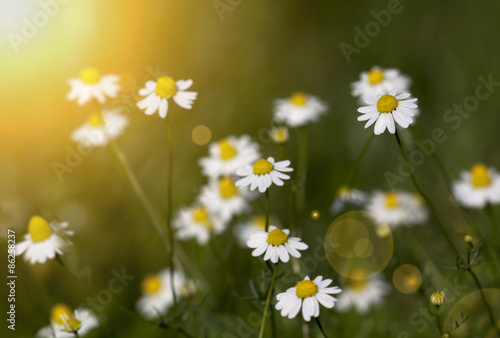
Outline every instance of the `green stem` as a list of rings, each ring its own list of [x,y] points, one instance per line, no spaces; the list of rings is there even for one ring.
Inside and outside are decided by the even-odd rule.
[[[473,270],[468,268],[468,272],[474,280],[475,283],[480,292],[481,297],[484,304],[487,310],[491,325],[494,327],[497,332],[497,333],[500,337],[500,329],[497,327],[495,318],[493,314],[493,312],[487,300],[482,286],[477,276]]]
[[[328,338],[328,336],[325,331],[319,319],[319,317],[315,317],[315,320],[324,338]]]
[[[437,211],[432,202],[422,190],[418,184],[415,178],[412,170],[410,166],[405,152],[400,140],[398,133],[396,129],[395,135],[399,148],[401,154],[410,176],[410,178],[414,186],[417,191],[422,197],[426,202],[428,206],[430,211],[433,216],[440,231],[442,233],[450,247],[456,256],[464,263],[463,259],[460,255],[457,249],[453,243],[444,226],[439,216]]]
[[[374,138],[375,134],[371,134],[369,138],[368,138],[353,164],[352,169],[351,169],[347,183],[347,185],[350,189],[354,181],[359,168],[360,163],[372,142]]]
[[[275,281],[277,272],[278,264],[275,264],[271,281],[268,292],[264,309],[263,316],[262,320],[259,334],[259,338],[262,338],[264,334],[266,320],[267,318],[267,313],[270,303],[271,298],[274,288]]]
[[[305,206],[306,182],[307,173],[308,167],[308,138],[307,131],[306,127],[300,127],[298,131],[298,157],[297,180],[298,192],[297,196],[298,200],[298,209],[303,210]]]
[[[269,187],[265,192],[265,230],[267,233],[269,226]]]
[[[402,156],[411,178],[412,182],[419,194],[423,197],[427,204],[437,223],[440,230],[456,256],[462,263],[465,267],[466,263],[463,258],[459,255],[458,251],[454,245],[445,229],[443,224],[440,219],[436,209],[426,194],[424,194],[422,190],[417,183],[412,171],[409,165],[404,149],[402,146],[397,130],[395,135]],[[482,286],[479,281],[476,275],[469,266],[467,270],[471,276],[474,280],[478,289],[479,289],[483,302],[488,311],[488,315],[493,326],[498,332],[500,332],[496,326],[496,323],[491,309],[484,294]]]
[[[170,251],[169,249],[168,256],[169,264],[171,271],[170,278],[171,276],[172,293],[174,302],[174,306],[177,306],[177,297],[175,292],[174,283],[174,259],[175,251],[174,236],[171,224],[173,200],[172,201],[173,169],[173,165],[174,161],[173,152],[172,133],[168,115],[166,117],[166,131],[167,137],[168,159],[168,167],[167,190],[167,213],[166,222],[168,234]]]
[[[145,210],[152,222],[164,244],[167,254],[169,251],[169,242],[166,234],[164,230],[162,222],[159,217],[156,211],[147,197],[144,192],[131,168],[129,163],[126,158],[124,154],[115,142],[111,139],[109,139],[109,143],[111,148],[122,168],[132,188],[136,195],[139,199]]]

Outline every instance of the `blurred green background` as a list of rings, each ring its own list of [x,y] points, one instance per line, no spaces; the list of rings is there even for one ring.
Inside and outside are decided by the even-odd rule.
[[[499,81],[500,3],[491,1],[401,1],[402,10],[348,63],[341,50],[341,42],[354,45],[355,27],[362,29],[374,18],[370,12],[387,9],[388,1],[240,1],[122,1],[73,1],[61,6],[58,14],[27,44],[16,54],[6,39],[9,30],[20,31],[23,16],[33,16],[37,2],[25,13],[16,12],[7,1],[0,2],[0,10],[17,20],[2,32],[0,96],[0,247],[5,254],[7,228],[14,229],[20,242],[32,214],[67,221],[75,232],[74,246],[66,257],[69,267],[89,281],[95,291],[106,287],[114,270],[124,269],[137,278],[113,299],[133,312],[140,293],[140,279],[167,266],[166,255],[148,217],[116,165],[108,149],[96,149],[59,182],[51,164],[64,161],[69,147],[75,149],[68,136],[91,111],[66,101],[67,81],[88,65],[122,76],[124,93],[113,105],[122,107],[132,122],[118,142],[147,193],[164,215],[166,203],[166,142],[164,122],[156,116],[148,117],[135,107],[136,93],[146,80],[165,73],[180,79],[192,78],[199,96],[190,112],[171,105],[170,115],[174,134],[175,171],[174,207],[190,204],[205,181],[196,160],[207,153],[207,146],[196,145],[191,138],[192,129],[200,124],[210,128],[214,142],[228,135],[248,134],[261,143],[263,154],[279,156],[278,148],[262,137],[270,125],[273,101],[299,90],[319,96],[331,105],[328,114],[318,123],[309,126],[309,151],[306,207],[299,217],[298,230],[310,247],[303,258],[312,257],[333,218],[327,211],[339,186],[345,184],[353,161],[373,130],[356,121],[358,101],[350,95],[350,84],[374,65],[399,69],[413,79],[412,94],[419,99],[421,113],[416,126],[423,138],[429,138],[434,127],[443,127],[449,138],[436,149],[452,178],[478,161],[500,168],[499,132],[500,87],[454,131],[443,119],[444,112],[474,93],[480,75]],[[237,283],[229,286],[208,248],[198,247],[193,241],[180,243],[209,284],[212,292],[206,297],[201,291],[195,294],[203,324],[211,337],[221,337],[227,333],[237,336],[238,320],[259,309],[251,300],[240,299],[237,295],[250,295],[248,280],[258,275],[261,267],[248,251],[237,247],[230,230],[214,239]],[[32,337],[40,327],[47,325],[51,306],[58,301],[77,307],[87,296],[84,288],[54,261],[32,267],[17,258],[17,322],[15,335],[6,330],[5,320],[0,329],[1,336]],[[362,318],[353,311],[343,314],[322,309],[321,317],[332,336],[350,337],[409,336],[439,335],[434,323],[427,320],[425,328],[408,318],[427,305],[418,294],[404,295],[393,289],[383,307]],[[446,280],[467,285],[462,295],[475,290],[472,281],[462,272],[441,269],[439,277],[407,248],[404,238],[411,235],[424,245],[428,258],[436,264],[454,265],[454,257],[441,236],[431,224],[394,234],[402,261],[419,267],[425,277],[421,291],[424,296]],[[399,154],[394,137],[386,132],[374,141],[362,163],[355,186],[363,190],[388,189],[383,172],[397,171]],[[465,223],[450,201],[435,165],[428,157],[416,176],[431,196],[458,246],[466,250],[461,238],[468,232]],[[92,332],[87,337],[144,337],[177,336],[175,331],[155,328],[109,305],[101,312],[108,325]],[[286,227],[288,219],[286,189],[272,188],[271,213]],[[277,319],[279,336],[300,336],[302,319]],[[486,287],[499,287],[498,274],[487,261],[476,269]],[[338,285],[339,275],[323,260],[309,274],[329,276]],[[294,131],[288,146],[293,166],[296,161],[296,135]],[[195,337],[199,334],[191,317],[184,327]],[[474,214],[484,233],[489,229],[483,214]],[[396,263],[391,262],[383,274],[389,283]],[[0,303],[5,310],[7,290],[2,282]],[[220,14],[214,5],[221,2],[232,9]],[[413,146],[409,133],[402,134],[409,148]],[[414,191],[408,180],[397,187]],[[263,200],[258,199],[254,209],[263,212]],[[319,330],[311,323],[311,337],[318,336]],[[314,220],[309,213],[318,210],[321,216]],[[475,316],[480,319],[486,315],[480,307]],[[291,286],[277,283],[280,292]],[[445,304],[445,314],[452,308]]]

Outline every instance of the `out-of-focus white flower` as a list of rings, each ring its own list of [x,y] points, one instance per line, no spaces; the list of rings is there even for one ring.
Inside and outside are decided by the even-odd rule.
[[[493,205],[500,204],[500,176],[494,168],[489,168],[484,165],[485,164],[479,163],[473,166],[470,171],[462,171],[461,175],[461,179],[453,183],[453,193],[458,203],[465,207],[479,209],[486,207],[488,203]]]
[[[379,226],[384,226],[386,225],[392,228],[403,225],[408,226],[420,224],[426,221],[428,217],[428,211],[422,198],[418,195],[400,191],[383,192],[379,191],[375,191],[369,199],[366,208]]]
[[[353,270],[349,275],[347,281],[347,285],[343,287],[343,291],[338,300],[337,307],[339,311],[347,311],[352,307],[360,314],[364,314],[368,312],[370,308],[383,302],[385,296],[390,290],[389,284],[383,281],[380,277],[376,276],[369,279],[365,272],[360,270]]]
[[[330,208],[330,213],[335,215],[343,211],[348,207],[360,208],[364,206],[367,200],[367,194],[359,190],[347,186],[343,186],[338,189],[337,194]]]
[[[94,68],[87,68],[82,70],[79,78],[71,79],[69,82],[71,89],[67,96],[67,100],[77,100],[78,105],[83,105],[94,98],[101,104],[106,101],[106,97],[116,98],[121,86],[117,83],[120,81],[120,77],[114,74],[101,76],[100,72]]]
[[[88,308],[77,308],[74,312],[65,304],[57,304],[52,308],[51,315],[51,325],[40,329],[36,335],[37,338],[72,338],[76,337],[75,332],[77,332],[79,337],[85,336],[93,329],[99,327],[99,322],[96,316]]]
[[[226,230],[228,223],[220,215],[212,213],[204,207],[200,206],[193,206],[191,207],[185,207],[179,210],[178,215],[173,224],[175,229],[177,229],[176,236],[179,240],[188,240],[194,238],[197,240],[198,245],[203,246],[207,244],[211,236],[219,234]]]
[[[305,94],[301,92],[295,92],[290,98],[284,99],[277,99],[274,103],[274,120],[278,123],[282,123],[293,128],[305,125],[311,122],[315,122],[326,112],[328,108],[327,104],[323,102],[315,96]]]
[[[20,255],[24,253],[24,259],[32,264],[39,263],[45,263],[47,259],[54,259],[56,255],[63,255],[63,250],[68,246],[72,244],[66,237],[73,235],[73,231],[67,230],[68,224],[67,222],[57,222],[55,221],[50,224],[41,216],[32,216],[28,225],[28,232],[24,237],[24,241],[16,244],[16,255]]]
[[[122,115],[118,109],[112,110],[104,110],[102,113],[96,112],[90,115],[87,121],[81,126],[72,132],[71,137],[72,141],[79,143],[84,143],[90,146],[97,147],[103,147],[108,144],[109,138],[114,139],[122,134],[124,130],[129,124],[129,120],[126,116]]]
[[[251,207],[249,200],[257,196],[247,189],[238,189],[235,184],[232,178],[224,176],[216,180],[214,180],[200,190],[199,202],[212,213],[217,214],[226,221],[230,221],[233,216],[237,216],[251,211]]]
[[[198,162],[202,169],[202,173],[206,176],[212,179],[216,179],[222,176],[230,176],[235,175],[238,168],[244,167],[250,165],[259,158],[261,157],[258,143],[252,141],[249,135],[244,134],[239,137],[231,135],[217,142],[211,143],[209,147],[209,156],[207,157],[200,158]]]
[[[167,311],[174,303],[172,288],[173,287],[176,297],[180,297],[182,293],[185,282],[185,278],[180,272],[174,271],[173,276],[173,281],[174,285],[172,286],[172,278],[170,269],[167,268],[155,274],[149,274],[142,280],[141,287],[142,295],[135,305],[138,311],[145,319],[149,320],[157,318],[165,315]]]
[[[369,72],[362,72],[360,75],[360,79],[352,84],[352,94],[354,97],[358,97],[363,101],[370,99],[383,92],[388,92],[394,88],[398,88],[399,92],[396,93],[399,94],[409,91],[411,83],[410,78],[400,73],[400,71],[396,69],[383,69],[375,65]]]

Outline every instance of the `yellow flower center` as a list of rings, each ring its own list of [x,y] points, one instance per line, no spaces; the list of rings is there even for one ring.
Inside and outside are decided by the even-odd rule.
[[[307,102],[307,96],[302,92],[296,92],[290,97],[290,101],[291,101],[293,105],[300,106],[302,106],[306,104]]]
[[[472,185],[476,187],[482,187],[489,186],[491,183],[491,179],[488,172],[488,168],[483,164],[479,163],[479,164],[474,165],[471,170],[472,180]]]
[[[71,318],[72,316],[72,312],[70,308],[65,304],[60,303],[62,304],[57,304],[52,307],[51,314],[51,318],[53,322],[59,325],[63,325],[64,323],[63,317],[64,318]]]
[[[287,240],[287,236],[282,230],[278,229],[275,229],[269,233],[267,238],[267,242],[272,245],[276,246],[283,245]]]
[[[81,322],[75,318],[71,317],[67,319],[66,319],[64,323],[64,327],[65,331],[70,332],[75,332],[79,330],[81,326]]]
[[[364,288],[366,286],[367,276],[365,272],[361,270],[357,269],[356,269],[354,270],[353,270],[349,273],[347,282],[351,289],[356,290],[360,290]]]
[[[220,153],[220,158],[224,160],[228,160],[236,156],[237,152],[234,147],[230,144],[228,140],[224,139],[224,140],[219,141]]]
[[[99,127],[104,125],[104,123],[101,115],[99,112],[95,112],[89,116],[88,121],[92,127]]]
[[[93,68],[85,68],[85,69],[81,71],[80,76],[81,81],[86,84],[94,84],[100,81],[100,73],[97,69]]]
[[[398,102],[394,96],[385,94],[387,95],[384,95],[378,100],[377,105],[377,110],[381,113],[389,113],[393,111],[398,106]]]
[[[259,215],[254,218],[254,223],[257,224],[260,229],[264,230],[265,228],[265,226],[266,220],[264,215]]]
[[[253,166],[253,170],[254,174],[258,175],[262,175],[270,173],[273,169],[273,164],[270,162],[264,159],[259,159]]]
[[[276,127],[278,128],[273,128],[271,131],[271,135],[272,139],[274,142],[279,144],[286,143],[289,139],[289,133],[287,128],[285,127]]]
[[[318,292],[318,288],[314,282],[309,280],[305,280],[298,282],[296,285],[296,295],[300,298],[305,298],[313,296]]]
[[[200,207],[199,208],[195,208],[193,211],[193,217],[194,221],[198,223],[202,223],[207,229],[212,230],[213,226],[210,220],[209,216],[207,212],[204,208]]]
[[[383,81],[384,80],[384,76],[381,70],[375,69],[376,70],[371,70],[368,75],[368,80],[371,85],[374,85],[379,83]]]
[[[164,76],[166,77],[160,77],[157,81],[156,87],[155,91],[157,95],[163,98],[167,98],[173,96],[177,93],[177,87],[175,81],[172,77]]]
[[[155,294],[159,291],[160,291],[162,285],[161,284],[160,278],[155,274],[151,274],[146,276],[143,280],[141,284],[141,289],[144,294],[146,294],[150,295]]]
[[[237,194],[238,190],[238,189],[232,179],[228,177],[222,177],[219,181],[219,185],[220,193],[222,197],[227,199],[232,197]]]
[[[386,197],[386,206],[389,208],[394,208],[398,206],[399,205],[399,201],[397,193],[389,192],[391,193],[387,193],[385,197]]]
[[[53,231],[48,222],[43,218],[39,216],[32,216],[29,222],[28,229],[29,233],[33,242],[40,242],[48,239],[52,235]]]
[[[442,293],[436,292],[431,295],[431,299],[430,300],[433,305],[438,306],[442,305],[444,302],[444,297]]]
[[[345,185],[343,186],[342,186],[338,189],[337,194],[338,195],[342,197],[348,196],[346,195],[350,192],[350,188],[346,185]]]

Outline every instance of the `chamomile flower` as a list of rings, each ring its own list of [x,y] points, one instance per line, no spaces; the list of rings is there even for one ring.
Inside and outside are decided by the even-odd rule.
[[[453,182],[453,192],[456,199],[459,204],[465,207],[479,209],[486,207],[488,203],[494,205],[500,203],[500,176],[496,170],[492,167],[488,168],[483,163],[478,163],[473,166],[470,171],[462,171],[460,180]]]
[[[135,305],[138,311],[145,319],[150,320],[157,318],[166,314],[167,311],[174,303],[172,288],[172,281],[170,269],[167,268],[155,274],[149,274],[141,281],[141,289],[142,295]],[[181,273],[174,271],[173,278],[174,290],[176,297],[180,297],[184,286],[186,284],[185,279]]]
[[[287,228],[282,230],[270,224],[268,232],[264,231],[258,231],[251,236],[247,243],[248,247],[253,248],[252,256],[256,257],[264,254],[263,258],[265,261],[270,260],[275,264],[279,260],[285,263],[289,261],[289,255],[298,258],[302,256],[298,250],[304,250],[308,248],[308,245],[302,242],[300,238],[296,237],[289,237],[290,232]]]
[[[79,333],[78,336],[82,337],[86,335],[95,328],[99,327],[99,322],[96,316],[88,308],[79,308],[73,311],[65,304],[60,303],[52,307],[51,314],[51,325],[40,329],[36,335],[39,338],[50,338],[54,337],[59,338],[75,338],[75,332]]]
[[[180,240],[188,240],[195,238],[198,244],[199,245],[203,246],[207,244],[211,236],[219,234],[226,230],[227,226],[227,221],[223,219],[217,214],[212,213],[204,207],[200,206],[195,206],[191,207],[185,207],[179,210],[178,215],[173,224],[177,230],[176,237]]]
[[[248,200],[254,198],[255,194],[245,189],[239,189],[237,188],[233,179],[227,176],[223,176],[217,180],[214,180],[200,190],[199,202],[212,213],[217,214],[225,221],[230,221],[233,216],[237,216],[251,211],[251,207]]]
[[[346,207],[350,206],[356,208],[363,207],[367,200],[367,194],[359,190],[347,186],[343,186],[338,189],[337,194],[330,208],[330,213],[335,215],[343,211]]]
[[[272,127],[269,133],[270,136],[272,141],[277,144],[283,144],[289,141],[289,132],[287,127],[283,126],[278,126],[280,127]]]
[[[56,255],[63,255],[63,252],[66,247],[72,244],[66,237],[73,235],[73,231],[67,230],[68,224],[67,222],[57,222],[55,221],[50,224],[43,218],[39,216],[32,216],[28,225],[28,233],[24,236],[24,240],[16,245],[16,255],[20,255],[24,253],[24,259],[31,264],[40,263],[45,263],[47,259],[53,259]]]
[[[316,122],[328,109],[327,104],[315,96],[305,94],[301,92],[297,92],[287,99],[277,99],[274,103],[274,122],[281,123],[293,128],[303,126],[310,122]]]
[[[238,223],[233,229],[233,233],[237,239],[239,245],[243,248],[248,248],[247,243],[251,236],[257,232],[265,230],[265,223],[266,221],[264,213],[260,215],[254,216],[243,222]],[[270,218],[270,223],[276,224],[276,221],[272,218]]]
[[[410,78],[400,73],[400,71],[396,69],[383,69],[375,65],[369,72],[361,72],[359,80],[351,84],[352,94],[355,97],[359,97],[363,101],[370,99],[382,92],[387,92],[397,87],[399,91],[397,94],[408,91],[410,88],[411,82]]]
[[[302,308],[302,314],[305,321],[309,321],[313,317],[318,317],[320,313],[320,304],[327,308],[333,308],[337,299],[331,296],[331,294],[337,294],[343,291],[337,287],[328,287],[332,283],[332,279],[325,279],[321,276],[317,276],[312,282],[307,276],[304,280],[298,282],[295,287],[290,288],[285,292],[277,294],[277,299],[276,310],[281,311],[281,315],[290,319],[295,318]]]
[[[424,222],[428,216],[428,211],[421,197],[416,195],[400,191],[383,192],[375,191],[372,195],[367,203],[367,209],[371,214],[375,221],[380,226],[387,225],[392,228],[403,225],[414,225]]]
[[[250,190],[252,191],[258,188],[260,193],[264,193],[273,183],[279,186],[283,186],[284,184],[283,180],[291,179],[289,175],[283,174],[283,172],[290,172],[294,169],[289,167],[290,163],[288,160],[277,162],[271,156],[266,159],[260,159],[251,166],[240,168],[236,171],[236,175],[244,177],[236,182],[236,187],[245,187],[250,185]]]
[[[374,131],[375,135],[380,135],[387,129],[390,133],[394,134],[396,130],[395,122],[403,128],[406,128],[414,122],[415,113],[414,109],[418,108],[416,98],[410,98],[411,94],[404,92],[406,93],[397,94],[398,90],[395,88],[390,91],[385,91],[373,98],[364,100],[368,106],[358,108],[358,110],[362,115],[357,118],[358,121],[368,121],[365,125],[365,129],[375,123]]]
[[[390,285],[377,276],[375,277],[369,278],[363,270],[354,270],[350,272],[347,281],[347,285],[343,287],[343,291],[338,300],[337,307],[339,311],[343,312],[353,308],[360,314],[364,314],[368,312],[371,307],[381,304],[390,290],[389,286]]]
[[[211,143],[209,147],[209,157],[200,158],[198,162],[202,169],[202,174],[212,179],[216,179],[220,176],[226,176],[235,175],[238,168],[250,165],[259,158],[261,157],[258,143],[251,140],[250,136],[245,134],[238,137],[232,135],[216,142]]]
[[[82,70],[79,78],[71,79],[69,82],[71,89],[67,96],[67,100],[77,100],[78,105],[83,105],[94,98],[101,104],[105,102],[107,97],[116,98],[121,86],[117,83],[120,81],[120,77],[114,74],[101,76],[100,72],[94,68],[87,68]]]
[[[84,143],[93,147],[105,147],[108,143],[108,138],[114,139],[122,134],[124,130],[129,124],[129,119],[125,116],[115,109],[116,110],[104,110],[101,115],[99,112],[95,112],[89,116],[86,122],[81,126],[72,132],[71,137],[72,141],[79,143]]]
[[[432,304],[437,307],[441,306],[445,301],[445,295],[443,291],[439,292],[440,291],[437,291],[431,295],[430,300],[431,304]]]
[[[185,109],[191,109],[193,103],[197,96],[197,92],[185,91],[190,88],[193,82],[191,79],[187,80],[180,80],[176,81],[171,77],[165,76],[160,78],[156,81],[147,81],[144,88],[139,90],[139,96],[145,96],[145,98],[138,102],[137,105],[140,109],[145,110],[145,115],[151,115],[158,111],[160,118],[166,118],[168,111],[168,99],[172,98],[176,104]]]

